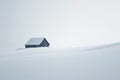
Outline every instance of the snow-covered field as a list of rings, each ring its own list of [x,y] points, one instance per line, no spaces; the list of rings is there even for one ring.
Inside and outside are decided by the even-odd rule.
[[[93,48],[89,48],[80,49],[82,48],[66,49],[55,49],[57,50],[50,48],[44,48],[26,49],[19,49],[14,51],[4,52],[0,52],[0,80],[120,80],[120,44],[118,43],[116,44],[99,47]]]

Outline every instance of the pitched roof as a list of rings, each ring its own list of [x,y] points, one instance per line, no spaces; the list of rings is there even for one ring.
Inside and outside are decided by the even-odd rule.
[[[25,45],[40,45],[41,43],[45,38],[32,38],[29,40],[28,41]]]

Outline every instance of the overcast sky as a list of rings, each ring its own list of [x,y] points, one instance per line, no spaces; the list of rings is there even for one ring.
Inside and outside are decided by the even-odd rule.
[[[0,50],[6,50],[24,47],[24,45],[29,38],[34,37],[46,37],[50,43],[52,48],[53,47],[79,47],[106,44],[120,41],[120,0],[0,0],[0,46],[1,44]]]

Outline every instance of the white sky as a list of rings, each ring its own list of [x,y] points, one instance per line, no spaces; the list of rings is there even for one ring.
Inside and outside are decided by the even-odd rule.
[[[105,44],[116,42],[120,41],[120,4],[120,0],[0,0],[0,43],[1,45],[0,50],[6,50],[19,48],[24,47],[24,45],[29,38],[34,37],[46,37],[50,43],[52,48],[53,47],[63,47],[61,48],[68,47],[78,47],[89,46]]]

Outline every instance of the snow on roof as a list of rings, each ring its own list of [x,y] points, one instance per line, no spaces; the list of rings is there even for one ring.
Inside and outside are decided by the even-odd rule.
[[[25,45],[40,45],[41,43],[45,38],[32,38],[29,40],[28,41]]]

